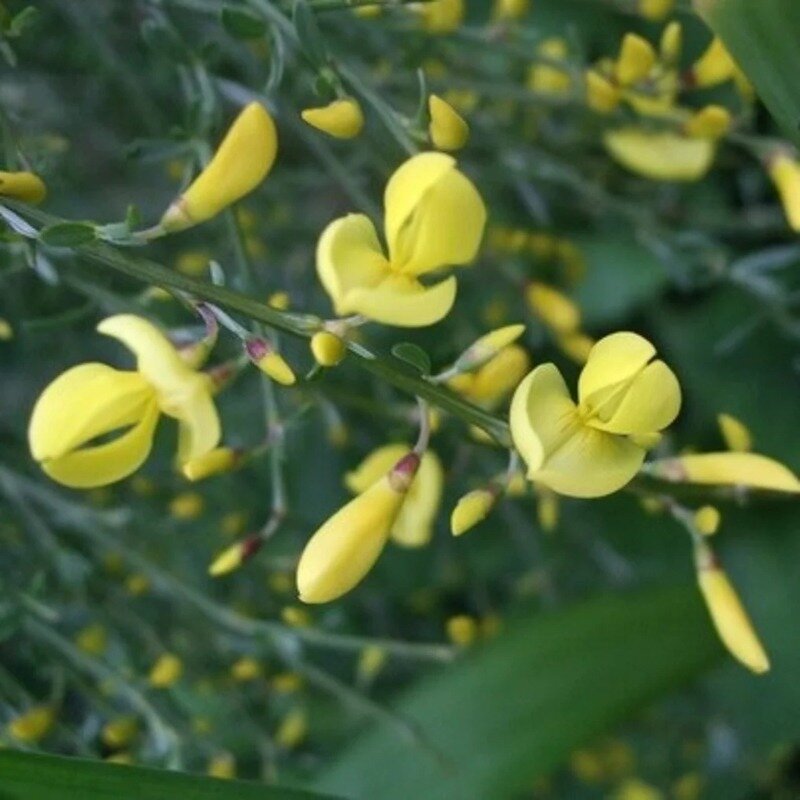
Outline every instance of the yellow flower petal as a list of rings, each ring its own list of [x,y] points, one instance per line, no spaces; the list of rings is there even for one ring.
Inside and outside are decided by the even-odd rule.
[[[716,85],[734,77],[737,69],[734,61],[720,39],[715,36],[700,57],[691,67],[688,73],[694,86],[699,87],[707,87]]]
[[[141,376],[134,372],[123,372],[99,363],[86,363],[69,369],[54,380],[44,391],[35,404],[29,425],[29,444],[33,457],[40,462],[58,458],[97,437],[128,426],[141,419],[154,398],[154,391]]]
[[[245,107],[237,117],[210,162],[183,194],[174,201],[162,217],[161,224],[168,231],[182,230],[212,217],[256,188],[268,174],[274,162],[277,151],[277,132],[272,118],[260,103],[252,102]]]
[[[497,501],[498,491],[483,487],[472,491],[461,497],[451,514],[450,523],[452,535],[459,536],[471,529],[487,517]]]
[[[557,333],[564,334],[574,332],[579,328],[581,320],[580,310],[574,302],[560,291],[543,283],[537,282],[530,282],[527,287],[525,293],[528,304],[533,312],[550,328]]]
[[[693,138],[666,131],[653,132],[633,126],[607,131],[603,138],[604,145],[614,159],[624,167],[639,175],[652,180],[686,182],[694,181],[703,177],[711,167],[716,150],[715,143],[710,139]]]
[[[518,344],[511,344],[503,348],[474,374],[472,383],[467,395],[474,402],[486,408],[494,408],[502,402],[518,385],[530,368],[531,364],[530,358],[526,350]]]
[[[768,171],[771,179],[779,195],[787,221],[791,229],[795,231],[800,231],[800,162],[788,153],[780,152],[768,162]]]
[[[305,109],[300,113],[303,121],[315,128],[336,138],[343,139],[355,138],[362,131],[364,124],[364,118],[362,110],[358,102],[353,98],[349,97],[335,100],[323,107]]]
[[[464,0],[433,0],[429,2],[422,3],[414,7],[421,16],[423,29],[432,34],[447,34],[458,28],[464,18],[465,10]]]
[[[216,407],[210,393],[198,391],[189,395],[175,414],[179,422],[178,433],[178,460],[180,464],[197,459],[214,450],[221,437],[221,427]]]
[[[720,413],[717,417],[718,424],[723,438],[729,450],[740,452],[747,452],[751,450],[753,442],[751,433],[745,424],[732,415],[725,413]]]
[[[624,37],[617,62],[615,66],[615,73],[618,83],[624,87],[636,83],[646,77],[655,64],[657,59],[656,52],[650,43],[639,35],[632,33],[627,33]]]
[[[128,476],[138,469],[148,456],[151,448],[154,431],[158,420],[158,407],[152,399],[140,420],[127,431],[111,441],[97,446],[86,447],[66,453],[65,455],[42,462],[42,469],[53,479],[71,488],[90,488],[110,484]]]
[[[437,149],[447,151],[455,151],[460,149],[466,144],[469,137],[469,127],[465,120],[444,100],[435,94],[429,96],[428,105],[430,118],[429,133],[432,143]]]
[[[47,192],[46,186],[39,176],[30,172],[10,172],[0,171],[0,196],[18,199],[31,204],[38,204],[45,199]]]

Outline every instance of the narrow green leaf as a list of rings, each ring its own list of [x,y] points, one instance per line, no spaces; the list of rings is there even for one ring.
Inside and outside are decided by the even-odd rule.
[[[713,31],[723,42],[741,68],[754,85],[759,95],[771,113],[796,143],[800,144],[800,88],[797,78],[800,73],[800,4],[795,0],[695,0],[695,7]]]
[[[682,588],[596,599],[561,613],[518,620],[505,634],[461,664],[410,690],[398,704],[397,711],[418,726],[420,733],[439,755],[438,759],[398,741],[390,731],[372,729],[343,754],[317,785],[322,789],[360,798],[448,800],[521,797],[534,780],[558,766],[574,748],[603,732],[647,702],[700,674],[721,656],[721,649],[695,588]]]
[[[96,237],[96,229],[92,223],[76,222],[65,222],[48,226],[39,233],[39,240],[46,245],[54,247],[74,247],[94,241]]]
[[[124,766],[86,760],[0,750],[0,800],[163,800],[168,797],[183,800],[320,800],[332,796],[235,780],[223,780],[131,766]]]
[[[392,354],[398,359],[408,364],[418,371],[423,375],[429,375],[431,371],[431,362],[427,353],[420,347],[412,343],[406,342],[402,342],[393,346],[391,350]]]
[[[258,17],[244,10],[236,8],[224,7],[221,12],[221,21],[227,32],[236,38],[244,40],[261,38],[266,33],[267,27],[266,23]]]

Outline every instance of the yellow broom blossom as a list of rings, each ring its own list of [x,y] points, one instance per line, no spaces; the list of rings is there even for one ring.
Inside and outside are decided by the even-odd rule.
[[[420,15],[422,27],[427,32],[433,34],[445,34],[453,32],[461,25],[465,14],[465,7],[464,0],[433,0],[413,6],[413,8]]]
[[[440,460],[432,450],[427,450],[421,458],[418,470],[407,491],[406,497],[390,531],[390,537],[396,544],[407,547],[419,547],[428,543],[432,535],[434,521],[440,505],[444,479],[444,473]],[[408,452],[409,448],[401,444],[391,444],[379,448],[367,456],[356,468],[345,476],[345,484],[350,491],[356,494],[364,492],[385,474]]]
[[[754,673],[759,674],[767,672],[770,667],[769,659],[754,629],[751,621],[725,571],[720,565],[711,549],[701,543],[695,546],[695,555],[698,583],[715,627],[721,640],[732,655]]]
[[[188,480],[195,482],[231,470],[236,465],[240,458],[240,452],[230,447],[218,447],[199,457],[186,462],[182,467],[182,473]]]
[[[624,36],[617,61],[615,65],[615,77],[620,86],[629,86],[638,82],[647,76],[657,61],[657,56],[656,52],[650,43],[639,35],[633,33],[629,33]]]
[[[457,375],[447,381],[447,386],[477,405],[490,410],[496,408],[516,387],[530,368],[530,358],[526,350],[517,344],[511,344],[503,348],[487,362],[476,371]]]
[[[37,706],[13,718],[8,724],[8,733],[15,739],[22,742],[33,743],[38,742],[46,736],[52,728],[55,721],[55,709],[51,706]]]
[[[721,516],[719,510],[713,506],[709,505],[705,505],[700,508],[694,513],[693,520],[694,525],[699,532],[705,536],[710,536],[715,534],[719,527],[721,520]]]
[[[636,0],[636,8],[639,14],[646,19],[654,21],[660,21],[667,17],[673,11],[675,4],[675,0]]]
[[[432,143],[438,150],[447,151],[455,151],[460,149],[466,144],[469,137],[469,126],[457,111],[448,103],[437,95],[431,94],[428,100],[429,116],[430,114],[429,135]]]
[[[793,231],[800,231],[800,161],[788,152],[780,151],[773,156],[768,162],[767,167],[769,175],[779,195],[787,221]]]
[[[541,94],[564,95],[570,91],[571,85],[571,78],[569,72],[564,68],[557,66],[558,62],[566,62],[568,55],[567,41],[560,37],[551,37],[541,42],[536,49],[537,55],[543,58],[542,62],[533,64],[528,71],[527,85],[530,90]]]
[[[729,131],[732,121],[730,113],[727,109],[721,106],[712,104],[701,109],[691,116],[682,129],[688,136],[698,138],[719,139]]]
[[[525,330],[525,326],[521,324],[513,324],[498,328],[482,336],[466,349],[456,360],[453,365],[453,369],[458,372],[467,372],[481,367],[494,357],[503,349],[518,339]]]
[[[31,454],[48,475],[62,484],[76,488],[91,488],[115,482],[133,473],[148,456],[160,413],[175,418],[179,424],[178,461],[183,464],[206,455],[218,444],[221,431],[210,378],[187,365],[163,333],[145,318],[123,313],[106,319],[98,325],[98,331],[121,341],[138,358],[136,371],[121,371],[100,363],[86,363],[71,368],[54,380],[43,392],[34,406],[28,432]],[[116,437],[100,444],[93,443],[97,438],[116,432]]]
[[[300,599],[307,603],[323,603],[337,599],[355,587],[366,575],[377,560],[386,544],[420,464],[420,457],[412,450],[400,458],[391,469],[368,488],[340,509],[317,530],[305,546],[298,563],[296,579]]]
[[[579,378],[577,405],[572,399],[560,373],[554,364],[544,364],[533,370],[517,388],[511,405],[510,422],[513,441],[528,467],[527,477],[565,496],[598,497],[617,491],[630,481],[642,465],[647,447],[652,444],[655,434],[670,424],[677,415],[682,400],[677,378],[663,361],[654,358],[656,349],[645,339],[633,333],[622,332],[607,336],[596,343]]]
[[[585,75],[585,83],[587,106],[598,113],[609,113],[616,109],[620,102],[622,95],[618,86],[595,69],[589,69]]]
[[[350,214],[329,224],[319,240],[316,259],[318,275],[338,314],[360,314],[384,324],[411,327],[431,325],[446,316],[455,301],[456,279],[452,276],[431,285],[424,285],[419,277],[446,266],[467,264],[475,258],[481,241],[486,215],[484,204],[476,188],[456,167],[456,162],[450,155],[428,152],[412,157],[395,172],[387,184],[384,200],[384,230],[389,252],[385,255],[372,222],[364,214]]]
[[[285,386],[292,386],[296,381],[296,377],[290,366],[277,351],[272,344],[265,339],[254,337],[245,342],[245,351],[249,359],[259,370],[278,383]]]
[[[165,653],[157,659],[152,666],[148,675],[148,681],[151,686],[155,688],[169,688],[179,680],[183,673],[183,663],[176,655],[169,653]]]
[[[360,134],[364,125],[364,117],[360,104],[352,96],[335,100],[325,106],[305,109],[301,113],[302,120],[311,126],[335,138],[342,139],[349,139],[354,138]]]
[[[736,65],[721,40],[715,37],[700,57],[689,69],[686,76],[693,87],[710,87],[734,78],[737,71]]]
[[[6,197],[37,205],[45,199],[47,192],[46,185],[39,176],[33,173],[24,171],[16,172],[10,172],[0,171],[0,197]]]
[[[327,367],[331,367],[335,366],[341,362],[345,356],[347,351],[344,341],[338,336],[328,331],[322,331],[315,333],[310,342],[310,347],[315,360],[320,366]]]
[[[530,8],[530,0],[495,0],[493,8],[493,17],[496,21],[517,20],[523,18],[528,12]]]
[[[170,232],[180,231],[209,219],[256,188],[268,174],[274,162],[277,150],[277,132],[272,118],[260,103],[253,102],[247,105],[237,117],[209,163],[187,189],[171,204],[160,221],[161,229]]]
[[[725,413],[719,413],[717,419],[721,434],[729,450],[737,452],[749,452],[752,448],[753,441],[751,433],[745,424],[732,415]]]
[[[574,332],[579,328],[581,320],[580,310],[571,299],[556,289],[540,282],[530,282],[526,288],[525,295],[528,304],[532,311],[548,327],[558,334],[566,334]]]
[[[487,486],[470,492],[460,498],[452,512],[450,521],[451,531],[454,536],[459,536],[471,529],[487,517],[496,503],[498,496],[498,489],[493,486]]]

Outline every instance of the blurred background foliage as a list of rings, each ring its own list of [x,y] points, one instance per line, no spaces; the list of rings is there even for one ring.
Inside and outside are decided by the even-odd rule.
[[[446,469],[445,495],[432,542],[420,551],[391,547],[362,587],[330,606],[300,608],[294,595],[293,566],[306,538],[346,497],[341,478],[376,445],[415,437],[414,401],[350,363],[277,396],[286,434],[280,469],[288,494],[288,515],[277,533],[245,568],[218,580],[207,577],[208,564],[223,547],[267,520],[275,478],[266,457],[194,486],[173,471],[169,426],[158,432],[157,453],[135,477],[106,489],[71,494],[48,482],[30,460],[24,435],[33,401],[53,376],[79,361],[121,362],[118,349],[93,331],[100,317],[131,308],[170,327],[193,323],[180,303],[67,250],[32,250],[9,230],[0,243],[0,313],[13,333],[0,344],[0,543],[0,720],[5,747],[297,785],[352,797],[598,798],[788,798],[800,796],[800,651],[797,634],[800,546],[796,505],[744,496],[724,505],[717,547],[757,624],[774,668],[758,679],[722,654],[695,590],[690,542],[669,516],[646,512],[633,492],[591,502],[562,499],[556,530],[543,530],[533,494],[508,501],[470,535],[453,541],[446,522],[457,497],[504,469],[505,453],[471,440],[463,421],[445,414],[432,442]],[[741,142],[722,140],[713,170],[700,182],[680,184],[644,180],[615,165],[599,143],[603,121],[588,111],[578,90],[554,97],[528,88],[525,78],[543,39],[564,37],[573,76],[602,56],[614,56],[626,31],[657,41],[665,22],[645,19],[627,2],[540,0],[519,21],[493,23],[491,3],[468,2],[465,23],[446,36],[425,33],[414,11],[395,3],[379,17],[362,17],[335,0],[217,2],[210,0],[39,0],[32,5],[6,1],[0,104],[6,162],[23,158],[49,185],[48,213],[103,224],[121,221],[132,203],[150,225],[195,171],[198,148],[214,145],[238,106],[256,97],[267,104],[279,125],[279,159],[267,182],[236,209],[261,302],[285,291],[291,309],[331,315],[313,269],[316,238],[331,218],[357,209],[377,217],[385,178],[419,145],[406,126],[428,90],[447,96],[469,121],[472,138],[458,160],[487,200],[490,216],[486,245],[476,266],[462,271],[457,309],[435,328],[409,332],[369,325],[363,339],[380,353],[409,340],[443,366],[481,333],[504,322],[526,322],[524,344],[535,364],[554,359],[573,379],[578,370],[527,305],[520,287],[533,277],[555,281],[579,305],[585,330],[594,337],[625,328],[648,336],[680,378],[685,404],[664,448],[722,449],[716,414],[732,413],[751,428],[758,450],[799,470],[797,267],[800,251],[762,165]],[[234,247],[227,222],[218,220],[149,245],[146,257],[205,280],[213,257],[235,290]],[[337,142],[302,124],[299,110],[331,99],[325,60],[366,110],[366,131],[355,141]],[[265,436],[259,378],[250,370],[222,395],[225,442],[250,448]],[[679,7],[685,68],[706,48],[711,33],[688,7]],[[739,126],[757,145],[783,135],[759,104],[739,111]],[[567,244],[571,274],[563,257],[509,245],[509,231]],[[306,342],[285,339],[281,350],[300,373],[312,365]],[[700,91],[690,102],[739,103],[729,86]],[[216,357],[235,354],[225,339]],[[19,32],[8,22],[23,11]]]

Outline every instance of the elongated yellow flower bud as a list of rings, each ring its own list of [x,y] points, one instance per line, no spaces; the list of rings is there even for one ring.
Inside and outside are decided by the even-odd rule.
[[[325,367],[333,367],[340,363],[346,355],[346,347],[341,338],[328,331],[318,331],[311,339],[310,345],[314,358],[319,365]]]
[[[726,413],[720,413],[717,418],[721,434],[729,450],[737,452],[747,452],[751,450],[753,442],[751,433],[745,424],[735,417]]]
[[[139,727],[137,718],[132,716],[126,716],[113,719],[106,723],[101,730],[101,738],[104,744],[110,748],[115,749],[120,749],[130,744],[133,740],[138,732]]]
[[[494,330],[479,338],[462,353],[454,363],[453,368],[459,372],[467,372],[479,368],[493,358],[505,347],[511,344],[521,336],[525,329],[524,324],[512,324]]]
[[[45,199],[47,192],[46,186],[40,177],[33,173],[24,171],[18,172],[8,172],[0,171],[0,196],[16,199],[33,204],[38,204]]]
[[[193,482],[230,470],[236,465],[240,457],[240,451],[229,447],[219,447],[204,455],[189,461],[182,465],[182,473],[189,480]]]
[[[697,546],[695,552],[698,583],[718,634],[723,643],[732,655],[754,673],[761,674],[767,672],[770,667],[769,659],[752,625],[751,621],[726,573],[717,561],[712,551],[706,546]]]
[[[280,747],[287,750],[293,749],[300,745],[306,737],[308,729],[308,719],[305,710],[298,708],[290,710],[281,722],[274,736],[275,743]]]
[[[254,338],[245,342],[245,349],[248,356],[254,365],[276,382],[286,386],[294,385],[296,378],[291,368],[270,343],[263,339]]]
[[[615,66],[615,75],[620,85],[629,86],[636,83],[646,77],[656,62],[657,58],[655,50],[649,42],[637,34],[627,33],[623,39],[618,59]]]
[[[695,526],[700,533],[706,536],[710,536],[716,533],[719,527],[721,520],[720,512],[714,506],[706,505],[698,509],[695,513],[693,519]]]
[[[326,106],[306,109],[301,112],[301,118],[309,125],[333,137],[341,139],[350,139],[360,135],[364,125],[364,117],[360,104],[352,97],[335,100]]]
[[[467,143],[469,136],[469,127],[466,122],[451,105],[438,96],[431,94],[428,103],[430,117],[429,132],[431,141],[438,150],[449,151],[455,151],[460,149]]]
[[[227,574],[237,569],[257,552],[263,544],[263,538],[255,534],[245,538],[222,551],[211,563],[208,570],[209,576],[218,577]]]
[[[180,678],[183,672],[183,665],[181,660],[173,654],[169,653],[164,653],[153,665],[148,676],[148,680],[151,686],[155,688],[167,688],[175,684]]]
[[[494,486],[488,486],[471,491],[460,498],[451,515],[451,531],[454,536],[459,536],[471,529],[487,517],[497,501],[498,491]]]
[[[609,113],[618,107],[621,97],[621,92],[619,88],[596,70],[589,69],[585,74],[586,86],[586,98],[589,108],[599,113]]]
[[[559,291],[545,284],[537,282],[531,282],[526,289],[526,298],[531,309],[547,326],[556,332],[562,334],[573,332],[578,329],[581,321],[580,310],[568,297]]]
[[[788,153],[781,151],[769,160],[767,167],[769,175],[779,195],[787,221],[792,230],[800,232],[800,162]]]
[[[255,189],[268,174],[274,162],[277,150],[277,132],[272,118],[261,104],[254,102],[247,105],[235,120],[210,162],[189,187],[170,206],[162,217],[160,224],[163,229],[169,232],[180,231],[211,218]]]
[[[396,463],[392,470],[344,506],[324,523],[309,540],[300,558],[297,570],[297,585],[300,598],[305,603],[323,603],[337,599],[352,589],[365,577],[383,550],[420,463],[420,456],[410,451]]]
[[[21,714],[10,721],[8,725],[8,731],[11,736],[19,741],[26,742],[37,742],[44,738],[53,726],[55,719],[55,709],[51,706],[37,706]]]

